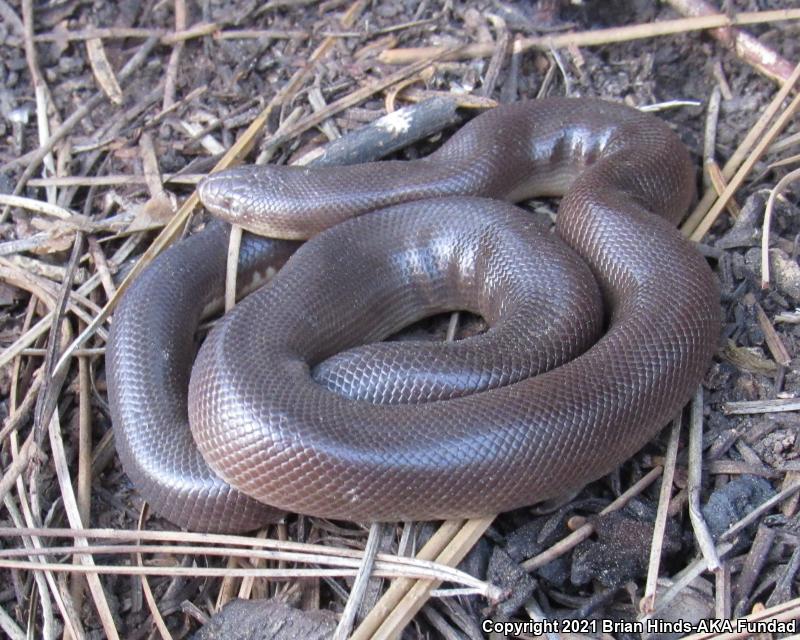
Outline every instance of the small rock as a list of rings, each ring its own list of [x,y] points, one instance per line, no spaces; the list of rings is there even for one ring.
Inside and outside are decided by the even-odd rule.
[[[506,551],[514,562],[521,562],[535,556],[568,534],[566,526],[567,512],[560,512],[547,517],[540,517],[514,530],[506,536]],[[554,586],[563,586],[569,578],[569,564],[567,556],[560,556],[536,570],[537,577]]]
[[[396,16],[400,13],[401,7],[397,3],[393,3],[378,3],[374,10],[377,16],[384,18],[392,18]]]
[[[800,266],[797,261],[790,258],[786,253],[779,249],[771,249],[769,253],[770,257],[770,265],[772,280],[779,291],[792,299],[795,303],[800,302]]]
[[[337,615],[330,611],[320,610],[308,611],[296,609],[276,600],[247,600],[237,599],[230,602],[193,636],[193,640],[292,640],[299,638],[306,640],[326,640],[331,637],[337,625]]]
[[[729,527],[774,495],[775,491],[769,482],[763,478],[751,475],[744,474],[732,480],[719,489],[713,492],[702,509],[703,515],[714,539],[718,539]]]
[[[491,583],[501,587],[510,594],[508,599],[500,603],[498,610],[501,616],[509,617],[531,597],[536,587],[536,581],[523,569],[508,556],[502,549],[495,547],[487,572],[487,578]]]
[[[583,585],[595,580],[608,587],[617,587],[628,581],[644,575],[648,562],[655,518],[655,510],[641,502],[633,501],[623,509],[592,519],[595,529],[596,540],[590,539],[585,541],[575,549],[573,556],[571,579],[574,584]],[[663,553],[666,558],[680,549],[678,527],[673,520],[668,520],[663,543]]]
[[[714,243],[716,247],[722,249],[729,249],[739,247],[751,247],[757,244],[761,235],[761,230],[759,224],[762,218],[768,195],[768,191],[762,190],[750,195],[742,208],[739,216],[727,232]]]
[[[796,304],[800,303],[800,265],[785,252],[777,247],[769,250],[770,262],[770,276],[771,284],[781,293],[789,297]],[[761,248],[752,248],[746,252],[744,259],[745,264],[750,271],[758,277],[761,278]]]
[[[795,446],[796,440],[796,434],[795,430],[779,429],[768,434],[754,447],[759,456],[769,465],[776,466],[796,458],[800,455]]]
[[[676,625],[688,624],[694,626],[701,620],[712,618],[714,614],[713,599],[709,596],[705,596],[691,587],[680,592],[665,609],[658,611],[657,619]],[[646,636],[648,640],[670,640],[685,637],[685,633],[653,633]]]

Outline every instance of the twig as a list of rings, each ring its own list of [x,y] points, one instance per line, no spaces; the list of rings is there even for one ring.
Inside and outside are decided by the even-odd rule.
[[[800,616],[800,597],[789,601],[752,614],[738,619],[733,624],[733,628],[739,628],[738,620],[742,620],[746,623],[769,620],[784,621],[788,621],[796,619]],[[740,632],[724,633],[718,633],[714,632],[693,634],[685,637],[684,640],[728,640],[738,640],[752,636],[752,632],[746,628],[745,624],[745,630]]]
[[[147,178],[142,175],[116,174],[99,176],[56,176],[45,178],[32,178],[27,184],[32,187],[61,186],[106,186],[129,185],[139,185],[146,184]],[[205,174],[180,173],[182,174],[164,174],[164,182],[175,184],[197,184]]]
[[[121,565],[85,565],[65,564],[58,562],[33,562],[13,560],[0,558],[0,568],[15,569],[30,571],[48,571],[78,574],[170,576],[201,577],[258,577],[279,580],[286,580],[329,577],[355,577],[358,573],[358,568],[335,568],[327,569],[311,568],[307,569],[289,568],[249,568],[165,566],[161,563],[141,566]],[[400,579],[438,584],[442,581],[460,581],[452,575],[437,576],[435,572],[423,568],[405,567],[386,567],[377,563],[373,575],[379,577]],[[482,583],[474,578],[468,581],[474,585],[473,593],[493,598],[498,597],[497,588],[487,583]],[[467,574],[462,574],[461,581],[472,577]],[[85,561],[92,559],[89,555],[84,555]]]
[[[689,514],[697,543],[705,559],[709,570],[715,571],[720,568],[720,559],[717,554],[713,539],[700,509],[700,496],[702,488],[702,445],[703,423],[703,394],[702,387],[698,387],[692,402],[689,438],[689,459],[688,474]]]
[[[716,135],[718,123],[721,98],[721,91],[718,85],[712,91],[706,111],[706,119],[704,129],[703,152],[703,161],[706,168],[710,163],[715,162],[716,150]],[[706,176],[706,188],[710,183],[710,177]]]
[[[589,537],[594,531],[594,525],[586,523],[561,540],[542,552],[522,563],[521,566],[527,571],[531,572],[545,565],[564,554]],[[629,500],[643,491],[662,474],[662,467],[658,466],[652,469],[632,486],[602,510],[600,514],[606,514],[620,509],[627,504]]]
[[[787,107],[755,146],[750,154],[733,176],[724,192],[718,197],[715,203],[698,225],[690,237],[694,241],[699,242],[710,228],[744,180],[772,142],[776,138],[792,119],[795,113],[800,107],[800,94],[797,94]]]
[[[50,124],[48,119],[53,103],[51,94],[39,67],[38,58],[35,45],[33,41],[34,25],[33,4],[32,0],[22,0],[22,15],[24,27],[24,38],[26,59],[32,82],[37,106],[37,127],[40,146],[46,146],[50,135]],[[47,173],[52,175],[56,173],[52,151],[48,151],[42,158]],[[48,201],[54,202],[56,194],[54,188],[49,188],[47,192]],[[54,116],[54,124],[58,124],[57,116]]]
[[[673,420],[664,463],[658,507],[654,525],[646,583],[644,595],[640,603],[640,610],[644,613],[651,613],[654,607],[655,597],[664,537],[671,495],[681,427],[681,416]]]
[[[731,570],[728,562],[722,562],[721,566],[715,573],[715,617],[718,619],[728,619],[731,614]]]
[[[123,92],[114,74],[113,69],[106,55],[102,40],[98,38],[86,39],[87,56],[95,78],[100,87],[112,103],[118,106],[122,105],[123,101]]]
[[[736,614],[740,615],[760,573],[767,560],[769,553],[773,547],[773,543],[776,533],[771,527],[759,526],[738,578],[735,589],[736,607]]]
[[[19,195],[46,155],[51,152],[54,146],[70,133],[75,126],[106,98],[103,92],[99,91],[71,114],[51,135],[45,145],[32,152],[5,164],[0,168],[0,172],[6,172],[20,165],[27,163],[26,169],[17,181],[13,194]],[[119,80],[124,81],[144,62],[151,51],[158,43],[157,38],[149,38],[139,49],[119,73]],[[0,216],[0,223],[7,219],[9,208],[6,206]]]
[[[147,575],[141,575],[141,588],[150,613],[156,628],[161,636],[162,640],[172,640],[172,636],[167,627],[159,610],[148,579]],[[138,528],[142,529],[146,520],[148,508],[146,504],[142,506],[138,523]],[[141,548],[137,541],[137,549],[134,555],[137,566],[141,568],[145,566],[143,561]]]
[[[94,27],[78,30],[71,30],[34,34],[34,42],[51,42],[78,41],[92,39],[112,40],[117,39],[142,39],[155,38],[159,44],[168,45],[210,35],[217,39],[260,39],[267,38],[284,40],[306,38],[310,37],[311,33],[305,30],[259,29],[229,29],[221,30],[221,25],[217,23],[198,23],[189,29],[181,31],[166,29],[126,27]]]
[[[728,28],[712,29],[710,34],[722,43],[744,61],[752,66],[759,72],[768,77],[781,83],[785,82],[791,73],[793,65],[775,50],[762,43],[749,33],[740,29]],[[718,14],[718,10],[704,0],[666,0],[674,9],[686,16],[705,16]]]
[[[770,192],[765,211],[763,223],[761,247],[761,264],[762,278],[761,285],[764,290],[770,287],[769,239],[771,222],[775,199],[791,184],[800,179],[800,169],[795,169],[781,179]]]
[[[41,454],[41,452],[34,441],[33,432],[30,432],[11,464],[7,466],[0,482],[0,504],[4,503],[9,493],[22,473],[25,471],[33,458]]]
[[[76,485],[77,489],[77,505],[82,526],[89,526],[91,509],[91,486],[92,476],[91,471],[92,449],[92,422],[90,378],[90,363],[86,356],[78,358],[78,382],[79,386],[78,399],[78,464]],[[83,580],[75,580],[72,585],[72,595],[79,610],[82,597]]]
[[[733,525],[720,536],[720,540],[724,541],[732,539],[735,535],[755,521],[762,515],[784,500],[800,492],[800,481],[786,488],[754,509]]]
[[[69,521],[72,527],[78,530],[82,529],[82,524],[76,499],[73,490],[64,448],[58,412],[54,412],[50,418],[48,428],[54,464],[64,507]],[[104,630],[107,637],[113,640],[119,638],[115,623],[101,583],[97,574],[94,570],[94,559],[90,556],[81,556],[82,568],[87,570],[86,579]],[[88,545],[87,539],[82,537],[75,537],[75,543],[77,547],[84,547]]]
[[[483,83],[478,92],[479,96],[490,97],[494,91],[502,66],[508,54],[511,41],[511,37],[504,20],[496,16],[490,16],[498,33],[497,43],[495,50],[492,54],[488,68],[484,77]]]
[[[22,402],[11,415],[7,417],[0,432],[0,446],[5,441],[9,434],[17,430],[22,423],[29,417],[42,384],[42,376],[40,372],[34,378],[28,389]]]
[[[552,48],[594,46],[689,32],[735,26],[783,21],[800,19],[800,10],[792,9],[783,10],[739,13],[732,17],[724,14],[662,21],[651,23],[592,30],[574,33],[537,36],[520,39],[514,45],[514,51],[522,52],[534,48],[546,51]],[[389,64],[405,64],[443,54],[445,50],[441,47],[422,47],[409,49],[388,49],[379,56],[380,61]],[[465,46],[447,55],[447,60],[488,57],[494,49],[494,43],[479,43]]]
[[[66,277],[63,282],[53,309],[53,316],[46,344],[47,352],[42,366],[44,378],[43,387],[38,396],[34,410],[33,423],[33,431],[35,435],[37,446],[41,447],[46,435],[47,426],[51,415],[55,412],[58,398],[67,373],[66,369],[61,373],[55,374],[55,363],[58,356],[62,337],[70,341],[72,332],[69,324],[63,321],[67,310],[73,283],[74,274],[82,252],[83,235],[78,231],[73,245]],[[32,480],[34,484],[39,472],[35,466]]]
[[[324,146],[322,154],[315,158],[311,164],[315,166],[328,166],[332,164],[353,164],[373,161],[392,153],[410,144],[439,132],[448,126],[458,123],[461,119],[456,110],[457,103],[449,97],[433,97],[422,101],[415,105],[404,107],[381,117],[366,126],[349,133],[341,138]]]
[[[345,640],[350,636],[356,616],[370,579],[376,554],[381,540],[383,526],[379,523],[372,523],[365,547],[363,560],[353,585],[345,607],[341,615],[339,623],[333,636],[333,640]]]
[[[414,583],[411,579],[395,580],[389,588],[351,636],[351,640],[365,640],[372,638],[373,634],[385,618],[399,603],[412,587]],[[462,521],[445,521],[418,553],[416,558],[420,560],[432,560],[451,542],[461,527]]]
[[[48,596],[48,587],[64,618],[67,628],[78,638],[82,640],[83,636],[79,625],[72,625],[73,619],[67,615],[67,610],[59,593],[52,572],[48,572],[43,575],[38,574],[33,577],[39,594],[38,599],[42,609],[42,635],[45,640],[56,640],[56,627],[51,602]],[[30,522],[32,514],[27,502],[24,491],[20,482],[19,500],[24,513],[20,513],[13,501],[8,496],[3,500],[12,522],[17,526],[23,526],[22,517]],[[34,562],[42,559],[35,551],[41,548],[41,541],[34,536],[29,539],[23,539],[25,555],[29,555]],[[14,454],[14,442],[12,437],[12,454]]]
[[[179,40],[174,43],[173,48],[168,61],[165,76],[166,80],[165,85],[162,110],[166,111],[174,104],[175,100],[177,73],[185,42],[184,40]],[[187,14],[185,0],[174,0],[174,9],[175,29],[177,33],[186,30],[187,20]]]
[[[176,531],[123,530],[111,529],[15,528],[0,526],[0,534],[9,538],[33,535],[45,538],[77,538],[125,541],[144,541],[176,544],[125,545],[121,544],[51,546],[41,551],[43,555],[132,553],[137,551],[153,553],[206,555],[224,557],[250,558],[352,569],[352,576],[361,565],[364,554],[363,550],[265,538],[220,534],[205,534]],[[455,534],[451,533],[433,554],[412,558],[377,552],[375,560],[376,567],[393,575],[441,579],[480,589],[484,593],[491,591],[488,584],[462,571],[431,561],[435,556]],[[0,549],[0,557],[10,558],[20,556],[19,549]]]
[[[726,181],[731,179],[754,147],[762,137],[769,124],[782,106],[784,101],[789,95],[800,76],[800,63],[798,63],[784,85],[778,90],[768,106],[764,110],[735,151],[724,165],[721,174]],[[682,232],[688,236],[694,231],[717,199],[718,195],[713,189],[708,189],[681,227]]]
[[[757,320],[764,334],[766,342],[771,354],[778,365],[782,367],[788,367],[791,362],[791,357],[786,347],[778,334],[772,325],[760,304],[757,301],[754,306],[756,311]]]
[[[226,313],[232,309],[236,303],[238,262],[243,230],[239,225],[232,225],[230,233],[227,254],[226,266],[225,311]]]
[[[19,627],[11,616],[0,606],[0,627],[10,640],[26,640],[27,636]]]
[[[396,637],[428,599],[430,591],[436,588],[441,581],[420,580],[416,581],[396,581],[351,636],[351,640],[364,640],[369,637],[375,640]],[[437,539],[437,545],[448,538],[455,529],[455,532],[445,546],[436,556],[437,562],[455,566],[472,547],[494,520],[494,515],[486,518],[469,520],[464,523],[457,521],[451,521],[443,523],[436,535],[428,542],[429,546],[441,531],[442,536]],[[428,548],[427,544],[420,553],[421,554]]]
[[[701,555],[690,563],[685,569],[681,571],[679,576],[668,589],[665,590],[657,599],[655,608],[652,614],[651,614],[640,619],[645,619],[658,617],[675,598],[690,584],[698,577],[708,569],[707,562],[704,556]],[[717,556],[724,557],[734,546],[729,543],[722,543],[715,549]]]
[[[785,399],[778,399],[747,401],[739,401],[727,402],[722,404],[722,410],[726,415],[770,413],[794,411],[800,410],[800,399],[796,398],[787,398]]]

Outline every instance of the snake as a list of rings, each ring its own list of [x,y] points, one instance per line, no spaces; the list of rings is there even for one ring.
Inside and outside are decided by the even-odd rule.
[[[115,310],[106,358],[109,399],[116,446],[125,473],[155,511],[180,527],[209,531],[247,531],[291,513],[361,522],[469,518],[509,511],[574,492],[618,468],[681,411],[701,383],[717,347],[720,331],[719,284],[705,259],[676,226],[693,201],[695,172],[689,151],[663,120],[625,105],[594,98],[547,98],[498,106],[473,118],[427,157],[331,167],[244,165],[209,175],[198,185],[200,200],[215,219],[160,254],[134,281]],[[404,327],[430,316],[462,309],[483,317],[486,331],[454,342],[390,338]],[[249,292],[200,339],[224,290],[230,223],[245,228],[238,260],[239,286]],[[553,228],[514,202],[561,196]]]

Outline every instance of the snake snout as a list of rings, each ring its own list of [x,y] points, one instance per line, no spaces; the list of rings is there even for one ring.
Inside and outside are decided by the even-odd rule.
[[[229,214],[235,209],[236,203],[235,198],[231,198],[230,182],[230,178],[221,174],[212,174],[205,177],[198,185],[198,195],[203,205],[214,215]]]

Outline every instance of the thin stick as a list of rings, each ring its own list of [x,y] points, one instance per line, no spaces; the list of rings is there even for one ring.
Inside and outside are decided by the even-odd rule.
[[[372,523],[365,547],[363,560],[351,589],[348,599],[332,640],[345,640],[349,637],[352,630],[356,615],[360,606],[367,588],[373,569],[375,557],[382,537],[383,527],[380,523]]]
[[[640,603],[640,610],[644,613],[649,613],[653,611],[663,543],[674,476],[681,426],[681,418],[680,416],[673,421],[668,443],[661,483],[657,515],[654,523],[653,540],[651,545],[646,584],[643,597]]]
[[[174,104],[175,100],[177,74],[181,56],[185,45],[185,40],[179,40],[174,43],[173,48],[168,61],[165,75],[166,81],[165,80],[164,96],[162,106],[162,110],[166,111]],[[185,31],[187,23],[187,12],[184,0],[174,0],[174,10],[175,32]]]
[[[723,403],[722,407],[723,411],[726,415],[771,413],[795,411],[800,410],[800,398],[780,398],[771,400],[737,401]]]
[[[65,511],[71,526],[80,530],[82,526],[76,498],[73,489],[64,447],[58,411],[54,411],[49,421],[48,428],[53,461]],[[118,640],[119,637],[109,605],[92,556],[81,556],[82,569],[86,569],[86,580],[107,639]],[[88,546],[88,540],[83,537],[75,537],[75,546]]]
[[[252,538],[244,536],[213,534],[195,534],[187,532],[130,530],[126,531],[95,529],[55,529],[49,528],[33,529],[0,527],[0,535],[19,537],[27,535],[37,535],[44,538],[64,537],[93,539],[102,538],[114,540],[144,540],[181,543],[176,545],[75,545],[67,547],[51,547],[42,551],[43,555],[128,553],[139,551],[150,553],[189,554],[264,559],[352,569],[352,576],[360,566],[364,555],[361,550],[271,539]],[[411,558],[382,553],[376,554],[375,569],[395,576],[436,578],[474,587],[487,594],[492,591],[491,586],[462,571],[431,561],[452,537],[454,532],[448,539],[445,535],[444,543],[425,558]],[[17,557],[17,549],[0,550],[0,558]],[[187,546],[186,542],[196,542],[198,546]]]
[[[783,21],[800,19],[800,10],[794,9],[740,13],[731,17],[725,14],[668,20],[651,23],[592,30],[574,33],[537,36],[521,39],[515,42],[513,48],[513,52],[522,52],[534,48],[544,51],[560,48],[602,45],[717,28]],[[379,61],[390,64],[405,64],[414,61],[428,59],[446,51],[441,47],[422,47],[409,49],[388,49],[379,56]],[[495,48],[494,42],[467,45],[447,56],[448,60],[478,58],[490,56]]]
[[[410,579],[400,579],[394,581],[386,592],[357,628],[351,636],[351,640],[366,640],[371,638],[382,622],[410,590],[414,586],[414,581]],[[453,539],[461,528],[463,521],[445,521],[436,532],[417,554],[416,559],[432,560],[438,556],[442,551]]]
[[[785,82],[792,69],[792,64],[780,55],[777,51],[762,43],[749,33],[740,29],[725,28],[711,30],[711,35],[731,50],[740,58],[764,75],[781,83]],[[666,0],[670,5],[679,12],[687,16],[713,15],[717,14],[717,9],[704,0]]]
[[[718,619],[726,619],[730,617],[731,613],[731,571],[728,562],[722,562],[720,569],[715,572],[715,617]]]
[[[791,184],[800,179],[800,169],[795,169],[781,179],[770,192],[765,211],[762,230],[761,251],[761,270],[762,274],[761,285],[762,289],[768,289],[770,285],[769,239],[771,222],[775,199]]]
[[[792,119],[795,113],[800,107],[800,94],[797,94],[787,107],[757,144],[751,153],[731,179],[726,189],[718,198],[706,215],[700,222],[690,237],[694,241],[699,242],[716,220],[757,162],[762,156],[772,142],[783,130]]]
[[[184,545],[98,544],[85,546],[77,545],[47,547],[40,549],[36,555],[40,557],[70,554],[76,557],[115,554],[126,556],[132,553],[141,554],[156,554],[162,557],[178,555],[208,556],[235,559],[253,558],[260,562],[271,561],[285,564],[291,562],[312,565],[323,565],[328,568],[358,570],[363,566],[365,554],[360,558],[352,558],[318,554],[252,549]],[[460,570],[431,561],[400,562],[397,556],[389,556],[390,560],[379,559],[376,554],[373,558],[374,570],[398,576],[445,580],[464,585],[485,594],[493,591],[490,585]],[[28,549],[18,548],[0,549],[0,559],[5,560],[29,556]],[[139,564],[143,568],[151,568],[151,565]],[[298,572],[298,576],[306,575]]]
[[[32,178],[27,184],[32,187],[61,186],[107,186],[130,185],[143,185],[147,183],[147,179],[144,175],[112,174],[100,176],[56,176],[45,178]],[[164,183],[181,184],[197,184],[205,175],[199,174],[181,173],[183,174],[163,174]]]
[[[705,167],[715,161],[716,151],[716,136],[718,123],[721,98],[721,91],[718,85],[713,90],[709,99],[706,113],[706,117],[704,129],[703,152],[703,161]],[[704,177],[704,185],[708,188],[711,184],[711,178],[707,173]]]
[[[243,229],[238,225],[233,224],[231,227],[227,252],[226,269],[225,308],[226,314],[235,306],[237,289],[236,286],[238,270],[238,261],[241,244]]]
[[[28,418],[33,407],[42,384],[42,376],[40,370],[31,383],[21,404],[6,419],[3,426],[0,430],[0,446],[5,441],[9,434],[17,430],[22,423]]]
[[[700,509],[700,497],[702,486],[702,462],[703,394],[702,387],[698,387],[692,403],[689,437],[689,462],[688,475],[689,513],[695,536],[701,551],[706,559],[707,567],[714,572],[720,568],[720,561],[713,539]]]
[[[177,31],[166,29],[128,27],[93,27],[84,29],[42,33],[33,35],[34,42],[47,42],[78,41],[92,39],[114,40],[119,39],[140,39],[155,38],[160,44],[171,45],[179,41],[185,41],[210,35],[217,39],[259,39],[263,38],[280,39],[290,39],[307,38],[311,36],[310,32],[303,30],[258,29],[236,29],[220,30],[221,24],[213,23],[199,23],[184,31]]]
[[[394,638],[406,626],[427,600],[431,591],[440,585],[442,581],[430,581],[418,580],[401,599],[388,615],[383,619],[380,625],[370,636],[374,640]],[[468,552],[491,524],[495,516],[485,518],[468,520],[458,531],[451,541],[437,556],[437,562],[455,566]],[[366,636],[358,634],[368,619],[365,620],[352,636],[352,640],[356,640]],[[373,612],[378,609],[377,605]]]
[[[738,628],[738,620],[748,622],[752,622],[768,620],[787,621],[800,617],[800,597],[789,601],[740,618],[733,624],[734,628]],[[726,633],[719,634],[715,632],[693,634],[685,637],[684,640],[732,640],[736,640],[753,635],[748,629],[742,632]]]
[[[157,630],[161,636],[162,640],[172,640],[172,636],[167,627],[159,610],[153,593],[146,575],[141,575],[140,585],[147,605]],[[144,504],[140,511],[138,526],[139,530],[143,528],[147,515],[148,509],[147,504]],[[142,549],[138,548],[134,556],[137,567],[145,567],[142,556]]]
[[[52,572],[47,572],[43,575],[35,574],[34,579],[38,593],[38,600],[42,609],[42,635],[45,640],[55,640],[56,636],[52,605],[47,593],[49,588],[64,619],[66,627],[78,638],[83,638],[80,627],[73,624],[74,620],[69,617],[67,609],[59,592]],[[18,510],[13,500],[9,496],[3,500],[12,522],[17,526],[21,526],[23,517],[28,523],[33,518],[32,513],[29,507],[22,482],[17,485],[19,500],[23,513]],[[41,557],[33,552],[41,547],[41,541],[35,537],[22,540],[27,552],[34,561],[39,561]],[[12,437],[12,454],[13,456],[16,438]]]
[[[784,500],[800,492],[800,481],[790,486],[780,492],[757,507],[733,525],[720,536],[720,541],[730,540],[739,532],[754,522],[762,515]]]
[[[690,584],[698,577],[708,569],[706,558],[702,556],[694,559],[686,568],[681,571],[679,576],[669,588],[665,590],[657,600],[655,609],[653,613],[639,619],[645,619],[656,617]],[[721,557],[728,553],[734,546],[729,543],[722,543],[716,550],[717,555]]]
[[[569,551],[582,541],[588,538],[594,531],[594,526],[588,522],[544,551],[520,564],[525,570],[531,572],[545,565]],[[600,514],[606,514],[624,507],[630,499],[643,491],[662,474],[662,467],[657,465],[638,481],[601,511]]]
[[[51,152],[55,145],[70,133],[75,126],[97,106],[106,99],[105,93],[98,91],[81,106],[77,109],[51,134],[46,145],[41,146],[32,152],[5,164],[0,169],[1,173],[26,163],[28,165],[16,184],[13,194],[18,195],[22,192],[27,182],[31,178],[46,155]],[[118,74],[120,81],[124,81],[141,65],[158,42],[154,37],[144,43]],[[9,208],[5,207],[3,213],[0,217],[0,223],[7,218]]]
[[[92,433],[90,375],[90,364],[87,357],[81,357],[78,362],[79,368],[78,377],[79,393],[78,461],[77,484],[77,503],[80,520],[83,526],[89,526],[90,522],[91,502],[91,487]],[[76,579],[72,584],[72,594],[76,604],[76,608],[80,609],[83,581]]]
[[[7,635],[12,640],[26,640],[27,636],[19,627],[11,616],[4,609],[0,607],[0,627]]]
[[[791,75],[776,94],[735,151],[724,165],[722,171],[723,178],[730,180],[747,157],[754,145],[759,141],[770,122],[780,109],[800,77],[800,62],[795,67]],[[714,203],[718,196],[714,189],[708,189],[681,228],[684,235],[690,235],[695,229]]]
[[[40,146],[47,146],[50,135],[50,125],[48,118],[53,102],[51,94],[39,67],[37,51],[33,40],[34,30],[33,0],[23,0],[22,5],[22,13],[24,28],[24,39],[26,59],[34,90],[35,99],[37,104],[37,129]],[[55,174],[55,163],[51,149],[42,159],[45,166],[45,173]],[[55,202],[56,192],[54,188],[48,188],[47,193],[48,202]],[[57,114],[54,118],[54,126],[59,123]]]

